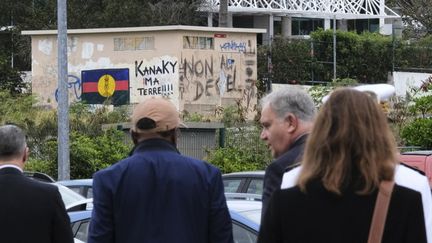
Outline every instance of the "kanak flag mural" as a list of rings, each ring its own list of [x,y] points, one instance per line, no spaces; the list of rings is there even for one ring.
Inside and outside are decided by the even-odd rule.
[[[129,69],[125,68],[123,69],[106,69],[88,70],[84,70],[81,72],[82,88],[82,100],[89,104],[103,104],[109,98],[114,106],[128,104],[130,95],[129,92]]]

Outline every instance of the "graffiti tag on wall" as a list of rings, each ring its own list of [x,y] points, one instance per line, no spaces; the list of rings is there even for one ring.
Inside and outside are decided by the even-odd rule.
[[[239,42],[233,40],[220,44],[220,47],[222,51],[239,52],[246,52],[246,42]]]
[[[82,83],[80,78],[76,76],[72,75],[68,75],[68,80],[67,87],[70,93],[71,91],[75,99],[77,100],[81,100],[82,88]],[[55,91],[55,99],[57,103],[58,101],[58,87]]]
[[[137,83],[136,91],[138,96],[156,95],[165,96],[174,95],[174,84],[177,80],[178,75],[177,70],[177,61],[175,57],[163,56],[165,57],[155,58],[150,61],[142,60],[135,60],[135,77],[139,79]]]
[[[236,61],[236,58],[232,56],[222,55],[215,59],[213,56],[199,57],[193,55],[189,57],[182,57],[179,69],[179,83],[180,99],[190,99],[190,101],[198,101],[205,98],[220,97],[224,97],[225,96],[234,98],[238,96],[238,98],[246,98],[248,107],[255,94],[255,83],[252,79],[254,73],[253,68],[254,62],[248,62],[251,64],[247,70],[247,74],[242,76],[247,78],[239,81],[238,69],[241,61]],[[239,92],[239,97],[236,93]]]

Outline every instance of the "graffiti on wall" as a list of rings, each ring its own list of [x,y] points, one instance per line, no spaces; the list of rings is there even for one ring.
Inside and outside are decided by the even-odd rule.
[[[222,51],[233,52],[246,52],[246,42],[232,40],[224,43],[220,44],[220,47]]]
[[[185,96],[185,93],[192,93],[194,97],[193,98],[193,102],[201,98],[204,93],[206,97],[207,96],[213,96],[218,90],[214,91],[216,81],[214,78],[214,61],[212,56],[202,59],[196,58],[193,56],[189,58],[181,58],[181,64],[179,68],[179,87],[180,97],[182,100]]]
[[[71,92],[73,96],[77,101],[81,100],[82,88],[82,83],[80,78],[74,75],[68,75],[68,80],[67,87],[70,94]],[[55,91],[55,99],[57,103],[58,101],[58,87]]]
[[[237,40],[230,40],[225,42],[224,42],[219,45],[221,52],[244,53],[242,54],[255,54],[255,48],[252,47],[252,43],[251,40],[246,41],[242,40],[241,41]]]
[[[250,106],[252,99],[256,96],[255,83],[252,78],[254,73],[253,67],[255,63],[253,59],[246,68],[246,75],[240,75],[238,74],[242,64],[239,57],[233,57],[232,55],[222,54],[215,59],[213,55],[202,57],[192,55],[188,57],[181,57],[179,71],[179,85],[180,99],[190,99],[190,101],[199,101],[203,99],[215,97],[236,97],[245,99],[247,108]],[[237,95],[237,93],[242,94],[243,97]],[[242,76],[244,80],[240,80],[240,76]]]
[[[254,71],[255,60],[251,59],[247,59],[246,61],[245,59],[245,66],[246,66],[245,70],[245,74],[246,78],[245,81],[246,83],[245,88],[243,92],[243,98],[246,102],[246,107],[250,107],[253,98],[255,98],[257,94],[256,87],[256,81],[253,77]]]
[[[177,69],[178,63],[175,57],[163,56],[164,57],[154,58],[150,61],[142,60],[135,60],[135,76],[138,80],[135,88],[137,97],[138,96],[156,95],[163,96],[168,96],[173,95],[175,90],[174,85],[176,82],[178,77],[178,73]]]

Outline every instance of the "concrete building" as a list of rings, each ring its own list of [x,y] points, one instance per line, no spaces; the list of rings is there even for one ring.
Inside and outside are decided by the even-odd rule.
[[[279,35],[288,38],[307,38],[309,33],[319,28],[326,29],[332,29],[336,20],[336,28],[341,30],[356,31],[360,32],[367,31],[373,32],[378,31],[382,34],[391,35],[395,29],[399,30],[402,23],[401,17],[394,11],[385,5],[385,0],[364,0],[360,1],[342,0],[299,0],[295,1],[285,0],[228,0],[228,25],[232,27],[255,28],[263,28],[269,30],[258,39],[260,44],[269,44],[274,37]],[[219,0],[207,0],[200,10],[200,11],[208,13],[208,26],[213,26],[215,18],[219,10]]]
[[[122,99],[116,100],[121,104],[132,104],[137,103],[150,96],[165,96],[174,102],[181,111],[185,110],[191,113],[214,114],[218,106],[234,105],[239,99],[251,117],[255,112],[257,90],[255,83],[257,76],[257,34],[265,33],[264,29],[223,28],[188,26],[160,26],[158,27],[146,27],[68,30],[68,50],[69,98],[71,102],[85,100],[91,103],[93,97],[106,98],[113,97],[122,92]],[[32,40],[32,91],[39,99],[40,104],[50,107],[56,107],[57,79],[57,30],[38,30],[36,31],[23,31],[22,35],[30,35]],[[95,103],[102,103],[97,98]]]

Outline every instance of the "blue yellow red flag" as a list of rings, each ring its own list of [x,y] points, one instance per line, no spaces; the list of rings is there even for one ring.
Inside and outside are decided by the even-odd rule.
[[[109,101],[115,106],[128,104],[130,99],[129,84],[129,68],[124,68],[122,69],[106,69],[86,70],[82,70],[81,74],[82,86],[82,92],[81,99],[89,104],[102,104]]]

